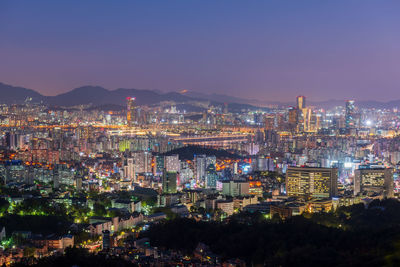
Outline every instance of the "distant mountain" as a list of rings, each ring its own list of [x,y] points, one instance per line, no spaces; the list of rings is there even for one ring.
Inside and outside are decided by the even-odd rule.
[[[220,94],[206,94],[192,91],[188,91],[185,95],[193,98],[202,99],[210,101],[215,101],[223,103],[232,103],[232,102],[236,103],[249,104],[251,100],[239,98],[231,96]]]
[[[154,91],[149,90],[127,89],[108,90],[104,88],[96,86],[83,86],[85,87],[80,87],[66,93],[51,97],[47,97],[46,102],[51,105],[64,106],[69,106],[90,104],[97,105],[105,105],[109,104],[116,105],[124,105],[127,97],[135,97],[137,105],[147,105],[156,104],[163,101],[172,101],[181,102],[194,100],[178,93],[166,93],[162,94]]]
[[[259,109],[268,105],[274,105],[282,107],[294,106],[295,102],[277,102],[238,98],[221,94],[207,94],[188,91],[183,93],[173,92],[164,93],[160,91],[154,90],[124,89],[122,88],[113,90],[109,90],[99,86],[83,86],[55,96],[45,96],[31,89],[23,88],[0,83],[0,103],[17,104],[23,103],[27,98],[31,98],[36,103],[40,102],[52,106],[59,106],[68,107],[80,105],[91,105],[94,107],[101,107],[105,108],[109,105],[116,109],[120,109],[116,106],[125,106],[127,97],[136,97],[136,105],[155,105],[165,101],[172,101],[178,104],[180,109],[184,109],[188,111],[202,111],[204,108],[196,106],[195,101],[209,101],[214,104],[219,104],[228,103],[228,107],[230,111],[238,111],[246,109]],[[391,108],[400,107],[400,99],[387,102],[371,101],[356,101],[356,105],[362,108]],[[324,108],[331,108],[335,106],[345,106],[345,100],[330,100],[319,102],[307,102],[307,106],[314,106]],[[269,110],[264,107],[263,110]]]
[[[20,87],[17,87],[9,85],[2,83],[0,83],[0,103],[17,104],[23,103],[27,98],[32,98],[32,100],[36,102],[40,102],[44,100],[44,96],[37,92],[33,90]]]
[[[109,90],[99,86],[85,86],[74,89],[68,92],[53,96],[44,96],[33,90],[20,87],[15,87],[0,83],[0,103],[23,103],[27,97],[32,98],[33,102],[40,102],[55,107],[69,107],[81,105],[90,105],[94,108],[99,109],[110,107],[116,110],[125,106],[127,97],[136,97],[135,101],[136,105],[155,105],[165,101],[171,101],[177,103],[178,107],[187,111],[194,111],[201,112],[205,108],[196,106],[195,101],[204,101],[204,98],[194,97],[176,92],[169,92],[165,93],[153,90],[125,89],[122,88],[114,90]],[[257,109],[257,107],[244,103],[237,98],[219,95],[216,99],[212,99],[211,103],[218,104],[229,103],[229,109],[235,110],[246,109]]]

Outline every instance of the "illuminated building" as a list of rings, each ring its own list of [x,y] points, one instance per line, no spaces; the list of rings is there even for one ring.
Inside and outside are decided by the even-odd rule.
[[[207,157],[206,155],[195,155],[194,159],[196,180],[197,182],[203,185],[206,185],[207,181],[206,182],[207,173],[207,169],[209,165],[213,165],[215,169],[216,159],[216,157],[214,156]]]
[[[311,201],[309,201],[307,206],[307,210],[312,213],[319,212],[328,212],[332,210],[333,204],[332,199],[315,199]]]
[[[308,198],[312,197],[323,198],[329,198],[337,195],[337,188],[338,170],[335,168],[321,168],[299,167],[288,167],[286,174],[286,191],[288,196],[303,197]]]
[[[359,193],[376,193],[381,194],[386,197],[393,197],[394,192],[393,185],[393,169],[389,168],[377,168],[361,165],[359,169],[355,170],[354,186],[354,194],[356,195]]]
[[[354,106],[355,101],[353,100],[347,100],[346,102],[345,119],[345,125],[346,129],[350,129],[355,127],[355,104]]]
[[[135,151],[137,152],[133,152],[132,154],[134,161],[134,165],[135,173],[150,173],[152,172],[151,165],[152,160],[152,156],[151,152],[147,151]]]
[[[296,129],[297,124],[298,120],[298,110],[296,108],[292,107],[290,107],[288,113],[288,121],[290,130],[292,130]]]
[[[132,127],[134,123],[134,117],[135,111],[134,102],[135,98],[133,97],[127,97],[127,123],[129,127]]]
[[[271,205],[270,208],[270,216],[272,219],[275,214],[279,216],[282,219],[287,219],[291,217],[292,217],[292,210],[288,207],[284,205]]]
[[[217,201],[216,202],[216,207],[221,210],[229,216],[233,214],[234,210],[234,204],[233,200],[219,200]]]
[[[273,114],[267,114],[264,119],[265,120],[264,122],[266,131],[267,130],[272,130],[276,128],[275,123],[275,115]]]
[[[168,156],[165,156],[165,167],[167,172],[179,172],[180,170],[180,164],[179,155],[172,155]]]
[[[135,163],[133,158],[128,158],[124,167],[124,171],[125,177],[126,178],[129,180],[133,180],[134,179],[136,175],[135,174]]]
[[[205,187],[208,188],[216,188],[217,186],[217,182],[218,176],[216,171],[216,167],[215,164],[209,164],[207,168],[206,169],[206,183]]]
[[[297,96],[297,109],[300,110],[301,110],[306,107],[306,97],[304,96]]]
[[[222,194],[228,196],[234,196],[232,197],[239,196],[244,196],[249,195],[249,182],[243,181],[226,181],[221,184],[223,185]]]
[[[165,157],[163,156],[158,155],[153,158],[153,165],[155,165],[151,167],[153,167],[153,175],[161,175],[165,166]]]

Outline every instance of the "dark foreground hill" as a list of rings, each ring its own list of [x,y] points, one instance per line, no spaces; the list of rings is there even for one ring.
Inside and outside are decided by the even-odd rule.
[[[193,160],[195,155],[217,156],[215,157],[217,158],[230,159],[240,159],[240,156],[236,154],[231,153],[225,150],[220,150],[198,146],[190,145],[191,146],[187,146],[172,150],[166,153],[163,154],[166,155],[174,155],[178,154],[180,159],[183,160]]]
[[[197,222],[191,219],[184,218],[166,221],[162,223],[152,225],[147,232],[143,232],[143,236],[150,237],[151,245],[163,248],[168,248],[191,254],[199,242],[203,243],[209,246],[212,252],[224,259],[239,258],[246,261],[248,266],[379,266],[400,266],[400,202],[391,199],[382,201],[377,200],[371,203],[367,208],[362,204],[339,208],[336,212],[315,214],[306,214],[282,221],[277,216],[268,221],[261,213],[243,213],[235,215],[225,222]]]

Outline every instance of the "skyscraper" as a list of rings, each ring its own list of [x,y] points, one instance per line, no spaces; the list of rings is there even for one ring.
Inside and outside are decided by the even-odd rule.
[[[134,104],[135,98],[133,97],[127,97],[127,123],[129,127],[132,127],[134,123]]]
[[[306,107],[306,97],[304,96],[297,96],[297,109],[301,110],[302,109]]]
[[[304,198],[314,197],[325,198],[332,197],[337,195],[337,188],[338,170],[335,168],[321,168],[299,167],[289,167],[286,173],[286,187],[287,195],[289,196],[306,197]]]
[[[171,194],[177,192],[177,172],[168,172],[164,169],[163,177],[162,182],[162,189],[163,193]]]
[[[206,155],[196,155],[194,156],[195,170],[195,177],[197,182],[204,185],[205,181],[206,171],[207,164],[206,166]]]
[[[297,131],[302,132],[306,130],[306,121],[307,113],[306,104],[306,100],[305,96],[297,96],[296,101],[297,99],[297,110],[296,108],[297,114]]]
[[[294,107],[290,107],[288,111],[288,121],[290,129],[291,130],[292,130],[296,129],[297,125],[298,117],[298,110]]]
[[[355,127],[355,104],[354,106],[355,101],[353,100],[347,100],[346,102],[345,119],[345,125],[346,129],[350,129]]]
[[[216,188],[217,185],[218,175],[216,171],[216,167],[215,164],[209,164],[207,168],[206,169],[206,188]]]

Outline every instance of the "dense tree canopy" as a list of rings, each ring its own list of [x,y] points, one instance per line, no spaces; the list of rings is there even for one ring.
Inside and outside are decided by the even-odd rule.
[[[268,266],[395,266],[400,263],[400,227],[400,203],[396,200],[386,200],[382,201],[374,201],[366,209],[363,204],[340,208],[335,213],[305,214],[301,216],[296,216],[284,222],[267,220],[259,213],[250,214],[245,213],[234,216],[227,222],[220,223],[214,222],[198,222],[188,219],[176,219],[153,225],[144,235],[150,237],[152,245],[175,249],[191,254],[198,243],[202,242],[210,246],[211,250],[226,259],[233,258],[242,258],[249,264],[256,264]]]

